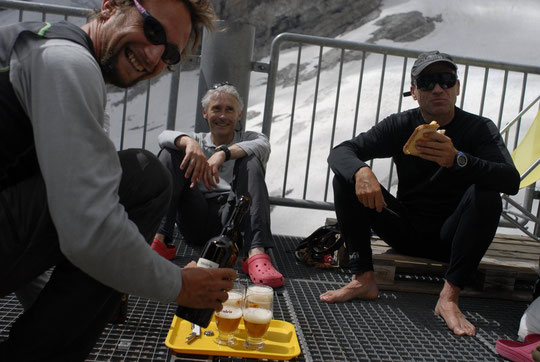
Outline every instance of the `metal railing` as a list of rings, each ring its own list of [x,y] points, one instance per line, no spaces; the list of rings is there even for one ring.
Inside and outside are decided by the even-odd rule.
[[[276,205],[327,210],[333,210],[330,170],[326,163],[326,158],[316,155],[327,154],[337,144],[367,130],[389,114],[418,106],[410,99],[404,99],[402,95],[409,87],[410,69],[419,51],[304,35],[285,33],[275,38],[272,45],[263,126],[263,132],[273,139],[278,138],[284,141],[280,145],[283,149],[282,160],[273,152],[268,172],[274,180],[280,178],[281,193],[272,195],[271,202]],[[460,108],[492,119],[500,129],[503,121],[519,113],[530,99],[540,94],[540,67],[453,56],[458,68],[461,90],[457,104]],[[521,113],[505,131],[508,149],[512,151],[526,132],[530,119],[522,119]],[[392,162],[388,160],[373,160],[370,165],[378,170],[377,175],[387,175],[379,179],[389,191],[397,185]],[[281,126],[276,132],[275,123]],[[347,103],[341,100],[347,95]]]
[[[502,195],[505,202],[505,206],[501,215],[504,220],[500,223],[516,228],[537,241],[540,241],[540,204],[536,216],[531,212],[533,208],[533,201],[540,198],[540,192],[536,191],[536,182],[524,188],[525,195],[521,204],[517,202],[507,195]],[[532,109],[537,111],[540,110],[540,95],[528,105],[511,121],[502,128],[500,132],[508,144],[509,133],[512,128],[528,111]],[[522,181],[540,165],[540,156],[520,175]],[[530,222],[535,225],[533,231],[529,230],[526,225]],[[536,108],[532,108],[536,105]]]
[[[25,14],[31,13],[34,14],[36,13],[41,14],[41,21],[48,21],[50,15],[61,15],[64,20],[74,20],[71,18],[82,18],[86,23],[86,19],[91,15],[92,10],[87,8],[80,8],[46,4],[12,0],[0,0],[0,8],[14,9],[18,11],[18,20],[19,22],[31,20],[36,20],[40,19],[30,15],[30,18],[25,18]]]
[[[387,115],[417,106],[410,98],[403,98],[402,93],[408,89],[410,68],[420,51],[395,48],[364,43],[285,33],[274,39],[269,63],[253,62],[243,72],[255,72],[268,74],[262,124],[262,131],[271,138],[273,152],[268,165],[267,176],[272,204],[320,210],[334,210],[330,184],[331,174],[326,162],[327,155],[335,145],[368,129]],[[118,149],[140,146],[157,152],[157,133],[164,129],[173,129],[179,121],[195,127],[196,111],[182,109],[188,102],[196,110],[193,86],[200,80],[197,71],[183,71],[181,64],[172,72],[125,90],[109,87],[108,108],[112,121],[110,134]],[[504,120],[519,115],[506,132],[507,147],[513,150],[527,129],[529,120],[520,114],[524,106],[540,93],[540,67],[453,56],[458,65],[461,90],[457,105],[462,109],[491,118],[500,129]],[[8,0],[0,0],[0,7],[18,10],[18,21],[34,20],[53,21],[65,19],[80,25],[84,24],[92,10],[86,9]],[[391,160],[375,160],[370,163],[387,189],[392,192],[397,183]],[[194,55],[187,60],[196,67],[202,62],[200,56]],[[180,90],[183,79],[188,79],[185,91]],[[159,92],[159,99],[151,96]],[[520,204],[531,204],[529,199]]]

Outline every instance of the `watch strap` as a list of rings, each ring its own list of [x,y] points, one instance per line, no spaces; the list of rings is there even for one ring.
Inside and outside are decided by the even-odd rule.
[[[216,146],[215,152],[223,151],[224,152],[226,157],[225,158],[226,161],[230,160],[231,156],[231,153],[229,149],[226,145],[221,145],[217,147]]]

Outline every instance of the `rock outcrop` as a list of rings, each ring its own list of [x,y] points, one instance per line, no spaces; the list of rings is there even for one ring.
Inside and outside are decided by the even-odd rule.
[[[220,19],[225,20],[244,22],[255,26],[256,30],[255,50],[254,59],[258,59],[269,55],[271,42],[280,33],[289,32],[326,37],[334,37],[347,31],[356,28],[378,16],[381,0],[321,0],[317,1],[311,0],[307,1],[303,0],[213,0],[214,7]]]

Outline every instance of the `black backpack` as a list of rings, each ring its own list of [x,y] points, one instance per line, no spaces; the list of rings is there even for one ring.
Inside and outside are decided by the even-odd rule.
[[[321,268],[329,268],[343,266],[343,261],[338,259],[344,259],[342,255],[338,256],[338,251],[344,246],[344,242],[340,234],[338,227],[335,225],[327,225],[320,227],[309,236],[301,241],[297,246],[295,252],[295,257],[304,264]],[[345,253],[339,253],[340,254],[347,254]]]

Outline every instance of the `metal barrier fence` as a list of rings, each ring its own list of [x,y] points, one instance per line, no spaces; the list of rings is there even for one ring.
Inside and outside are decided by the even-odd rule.
[[[368,129],[389,114],[417,106],[410,98],[403,98],[402,93],[408,89],[410,68],[420,51],[402,49],[363,43],[285,33],[274,39],[269,63],[253,62],[245,68],[249,84],[249,72],[263,73],[266,78],[262,131],[271,138],[272,152],[267,171],[267,182],[274,205],[333,211],[332,193],[330,185],[331,175],[325,159],[335,145]],[[180,123],[185,131],[195,127],[197,95],[193,88],[201,85],[198,68],[201,57],[196,55],[188,59],[188,70],[184,71],[181,64],[175,70],[126,90],[110,87],[108,95],[108,110],[112,121],[109,135],[118,148],[141,147],[157,152],[157,136],[163,128],[172,129]],[[457,104],[462,109],[491,118],[500,128],[540,94],[540,67],[504,63],[455,56],[462,89]],[[18,10],[18,21],[36,20],[47,21],[68,20],[78,25],[84,24],[92,10],[86,9],[8,0],[0,0],[0,7]],[[371,165],[381,181],[392,193],[397,183],[391,160],[373,160]],[[508,149],[514,149],[532,121],[524,116],[519,118],[507,132]],[[1,24],[6,24],[5,18],[0,10]],[[532,206],[530,198],[521,203]]]
[[[272,203],[278,205],[326,210],[333,210],[330,169],[325,161],[329,151],[337,144],[367,130],[388,115],[418,106],[411,98],[403,98],[403,92],[410,89],[410,68],[420,52],[384,46],[303,35],[284,33],[275,38],[272,48],[264,114],[263,132],[273,139],[280,139],[281,155],[274,148],[268,171],[274,183],[281,182],[280,194],[272,196]],[[540,94],[540,67],[497,62],[454,56],[461,85],[461,93],[456,104],[464,110],[490,118],[500,128]],[[535,115],[518,118],[505,134],[509,151],[513,150],[526,132]],[[379,178],[388,190],[395,191],[397,183],[392,162],[386,159],[370,161],[377,175],[387,175]],[[523,203],[532,206],[532,193],[528,193]],[[286,50],[280,50],[286,45]],[[502,226],[512,226],[508,223]]]

